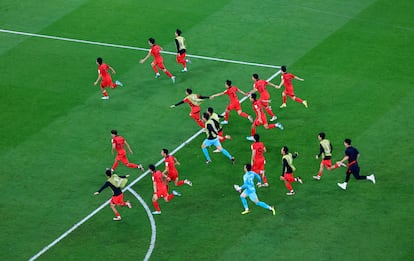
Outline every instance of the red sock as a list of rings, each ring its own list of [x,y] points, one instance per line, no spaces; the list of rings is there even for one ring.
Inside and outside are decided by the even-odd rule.
[[[205,126],[204,122],[199,119],[195,119],[195,120],[200,127],[202,128],[206,127]]]
[[[102,94],[103,92],[103,96],[107,97],[108,95],[105,89],[104,91],[103,89]]]
[[[242,111],[239,115],[245,118],[248,118],[249,115],[247,113],[243,112]]]
[[[256,128],[252,128],[251,131],[251,136],[254,136],[256,133]]]
[[[156,211],[160,211],[159,203],[157,201],[153,201],[153,205]]]
[[[119,212],[116,212],[115,215],[117,217],[121,216],[120,215]]]
[[[292,187],[290,182],[287,182],[286,185],[286,187],[289,191],[293,190],[293,187]]]
[[[282,98],[283,103],[286,103],[287,99],[286,95],[285,97],[284,95]]]
[[[276,127],[276,124],[269,124],[267,129],[271,129]]]
[[[178,181],[176,186],[183,186],[181,185],[185,184],[184,180],[180,180]]]
[[[168,202],[173,199],[175,195],[173,194],[169,194],[167,197],[167,202]]]
[[[272,111],[271,107],[269,106],[265,108],[267,113],[271,116],[273,116],[271,117],[275,116],[273,112]]]
[[[267,178],[263,173],[262,178],[262,180],[263,184],[269,183],[267,182]]]
[[[117,162],[119,161],[115,161],[112,167],[112,170],[115,170],[117,167],[119,163]]]
[[[225,113],[225,121],[228,121],[229,117],[229,113],[227,110]]]
[[[116,83],[112,83],[111,88],[114,89],[118,86],[117,85]]]
[[[158,73],[159,72],[158,69],[156,65],[152,65],[152,67],[155,73]]]
[[[165,70],[164,72],[170,79],[172,76],[172,74],[167,70]]]
[[[295,101],[301,103],[303,102],[303,100],[299,98],[295,98]]]
[[[322,176],[322,172],[318,172],[317,176],[321,177]]]
[[[138,165],[133,163],[128,163],[126,166],[130,168],[138,168]]]

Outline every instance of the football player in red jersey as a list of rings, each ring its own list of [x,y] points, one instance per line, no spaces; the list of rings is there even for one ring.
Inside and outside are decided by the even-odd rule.
[[[165,149],[162,149],[161,154],[164,158],[165,165],[165,169],[162,173],[167,176],[167,180],[169,181],[173,181],[176,186],[182,186],[180,185],[186,184],[190,186],[192,186],[192,182],[186,179],[184,180],[179,180],[178,175],[178,171],[175,166],[176,165],[180,165],[179,161],[172,155],[168,155],[168,149],[163,148]]]
[[[262,142],[260,142],[260,137],[257,133],[253,135],[255,142],[251,145],[252,155],[251,159],[252,169],[255,173],[259,174],[262,179],[262,183],[263,183],[262,187],[267,187],[269,186],[265,172],[264,168],[265,164],[265,160],[264,153],[266,152],[266,148]]]
[[[109,70],[114,74],[116,73],[114,69],[112,67],[105,63],[103,63],[103,59],[99,56],[96,61],[96,63],[98,66],[98,77],[96,81],[95,80],[94,85],[98,84],[99,80],[102,80],[100,86],[102,91],[103,97],[101,98],[106,100],[109,99],[108,92],[107,94],[106,87],[115,88],[118,86],[123,86],[123,84],[119,81],[117,80],[114,84],[110,75]]]
[[[308,106],[307,101],[302,99],[295,96],[294,90],[292,82],[292,79],[301,80],[299,81],[303,81],[305,80],[297,76],[287,72],[287,70],[286,66],[282,66],[281,69],[282,74],[281,77],[281,82],[276,88],[280,89],[283,84],[285,87],[284,91],[282,93],[282,100],[283,102],[280,108],[282,108],[286,107],[287,96],[288,96],[293,100],[299,103],[301,103],[307,108]]]
[[[154,59],[151,64],[151,65],[153,69],[156,74],[155,78],[159,78],[160,76],[158,69],[158,68],[162,70],[169,78],[171,78],[172,82],[175,83],[175,76],[174,76],[166,69],[164,64],[163,61],[163,57],[162,57],[160,52],[164,49],[155,43],[155,39],[153,38],[148,38],[148,43],[151,47],[151,48],[148,53],[144,58],[139,61],[142,65],[151,55],[155,58]]]
[[[142,171],[144,171],[143,165],[139,164],[130,163],[126,155],[126,151],[124,146],[126,146],[130,153],[133,154],[133,152],[130,147],[126,140],[121,136],[119,135],[118,134],[117,130],[111,130],[111,134],[112,138],[111,143],[112,141],[112,155],[116,149],[117,154],[115,161],[111,169],[112,169],[113,172],[117,167],[119,163],[117,162],[120,161],[126,166],[130,168],[138,168]]]
[[[273,112],[270,105],[269,106],[270,100],[270,95],[266,87],[269,85],[273,87],[278,88],[278,86],[268,81],[259,79],[259,75],[255,73],[255,74],[252,75],[252,79],[254,82],[253,88],[248,94],[259,92],[260,96],[260,100],[264,108],[268,114],[272,117],[270,121],[274,121],[278,118],[277,117]]]

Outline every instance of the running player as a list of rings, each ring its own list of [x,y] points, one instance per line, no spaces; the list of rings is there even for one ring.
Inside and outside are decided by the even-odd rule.
[[[290,191],[285,194],[288,195],[295,195],[295,191],[294,191],[292,186],[291,183],[296,182],[300,182],[298,183],[303,184],[303,182],[300,177],[294,178],[293,171],[297,170],[293,164],[293,159],[297,157],[298,153],[296,152],[292,155],[289,151],[288,147],[284,146],[283,146],[281,150],[282,158],[282,174],[280,178],[280,180],[284,181],[286,188]]]
[[[225,84],[226,90],[224,91],[210,96],[210,99],[212,99],[219,96],[227,94],[230,100],[230,104],[226,107],[224,118],[224,121],[221,122],[222,125],[228,124],[229,114],[232,110],[236,110],[238,114],[239,115],[250,120],[248,121],[253,122],[253,118],[249,115],[246,113],[242,111],[240,103],[237,94],[237,92],[243,93],[241,94],[246,95],[248,94],[244,92],[235,86],[232,85],[232,81],[228,80],[226,80]]]
[[[176,61],[183,66],[182,72],[187,72],[187,63],[191,63],[191,61],[190,60],[186,58],[186,43],[185,38],[181,35],[182,33],[183,32],[179,29],[178,28],[175,32],[175,42],[177,50]]]
[[[229,135],[224,135],[223,130],[223,128],[220,122],[220,117],[223,117],[214,112],[214,110],[211,106],[207,109],[207,113],[211,116],[210,117],[213,121],[217,130],[218,130],[218,134],[219,140],[220,142],[224,142],[225,140],[230,139],[231,141],[232,137]],[[217,150],[213,152],[220,152]]]
[[[200,118],[200,105],[203,100],[203,99],[207,99],[210,97],[208,96],[204,96],[196,94],[193,94],[193,93],[192,89],[187,88],[186,91],[186,97],[181,101],[175,104],[170,106],[170,108],[173,108],[184,103],[188,103],[191,109],[189,116],[194,119],[198,125],[202,128],[204,128],[204,124],[202,120]]]
[[[168,155],[168,149],[163,148],[165,149],[162,149],[161,154],[164,158],[165,165],[165,169],[162,173],[167,176],[167,181],[173,181],[175,185],[176,186],[180,186],[184,184],[186,184],[190,186],[192,186],[192,182],[186,179],[184,180],[179,180],[178,176],[178,172],[175,166],[176,165],[180,165],[179,161],[172,155]]]
[[[132,154],[134,153],[133,152],[130,147],[126,140],[121,136],[119,135],[118,134],[117,130],[111,130],[111,134],[112,138],[111,142],[112,144],[112,154],[114,154],[115,149],[117,153],[114,163],[112,167],[112,171],[114,171],[117,167],[119,163],[118,161],[120,161],[126,166],[130,168],[138,168],[142,171],[144,171],[143,165],[139,164],[130,163],[126,155],[125,145],[127,147],[128,151]]]
[[[105,188],[109,187],[113,190],[113,195],[110,202],[110,206],[116,216],[112,219],[115,221],[118,221],[122,219],[119,213],[116,208],[117,205],[122,206],[128,206],[128,208],[132,208],[132,204],[128,201],[124,201],[123,196],[124,195],[121,189],[121,187],[122,179],[126,179],[130,175],[120,176],[113,174],[113,173],[111,169],[106,169],[105,176],[106,174],[107,180],[104,184],[98,191],[93,194],[97,195],[101,193]],[[124,186],[127,183],[125,182]]]
[[[163,198],[167,202],[171,201],[174,197],[175,196],[181,196],[181,194],[175,191],[171,194],[168,193],[168,189],[167,182],[164,178],[163,174],[160,170],[156,170],[154,165],[150,163],[149,168],[150,172],[152,173],[152,177],[154,193],[152,198],[152,202],[155,209],[155,211],[151,214],[157,215],[161,214],[161,211],[159,206],[158,199]]]
[[[252,104],[253,109],[256,113],[256,117],[252,124],[251,131],[251,136],[246,137],[246,139],[250,141],[254,141],[254,136],[256,132],[256,127],[262,125],[267,129],[271,129],[276,127],[282,130],[283,130],[283,126],[279,121],[275,124],[268,124],[266,116],[263,110],[263,105],[261,101],[262,100],[257,100],[257,94],[253,92],[250,96],[250,100]]]
[[[96,81],[95,80],[94,85],[98,84],[99,80],[102,80],[100,84],[101,90],[103,95],[104,96],[100,98],[108,101],[109,97],[105,87],[109,87],[113,89],[117,87],[118,86],[123,86],[123,85],[120,81],[116,80],[113,84],[112,79],[109,72],[110,69],[114,75],[116,73],[114,69],[112,67],[105,63],[103,63],[103,59],[99,56],[96,60],[96,64],[98,65],[98,77]]]
[[[242,202],[244,209],[244,211],[240,213],[243,214],[247,214],[250,212],[246,198],[249,197],[249,199],[257,205],[265,209],[267,209],[271,211],[274,216],[275,214],[275,208],[272,206],[270,206],[264,202],[260,201],[259,200],[256,193],[254,182],[255,177],[258,181],[258,185],[260,188],[261,184],[261,180],[260,176],[256,173],[252,171],[252,166],[249,164],[245,164],[244,169],[245,173],[243,177],[243,182],[244,182],[242,186],[236,185],[234,185],[235,190],[241,193],[240,198]]]
[[[264,167],[266,162],[265,161],[264,153],[266,152],[266,148],[262,142],[260,142],[260,137],[257,133],[253,135],[255,142],[251,145],[252,155],[251,157],[252,171],[260,175],[262,180],[263,180],[263,184],[262,187],[268,187],[269,185],[267,181],[267,176],[266,178]]]
[[[151,64],[152,67],[155,73],[156,73],[155,78],[159,78],[160,76],[158,69],[158,68],[162,70],[172,81],[174,84],[175,82],[175,76],[172,75],[165,67],[164,62],[163,64],[163,59],[160,52],[163,50],[160,46],[155,43],[155,39],[153,38],[148,38],[148,43],[151,47],[150,51],[148,52],[147,56],[140,60],[141,65],[142,64],[152,55],[153,55],[154,59]]]
[[[304,79],[287,72],[287,70],[286,66],[282,66],[281,69],[282,74],[281,77],[281,83],[275,88],[281,88],[282,84],[286,87],[282,93],[282,100],[283,102],[280,108],[283,108],[287,106],[286,104],[287,98],[286,96],[288,96],[293,100],[299,103],[301,103],[307,108],[308,106],[307,101],[302,99],[295,96],[294,90],[292,82],[292,78],[300,81],[304,81]]]
[[[269,106],[270,99],[270,95],[266,87],[268,85],[269,85],[273,87],[278,88],[278,86],[272,83],[265,80],[261,80],[259,79],[259,75],[255,73],[255,74],[252,75],[252,79],[254,82],[253,89],[247,94],[253,94],[251,93],[259,92],[260,96],[260,100],[264,108],[268,114],[272,117],[270,121],[274,121],[278,118],[277,117],[272,111],[270,104]]]
[[[345,180],[343,183],[337,183],[338,186],[344,190],[346,190],[350,177],[351,173],[358,180],[370,180],[374,185],[376,182],[374,173],[368,176],[365,176],[359,175],[360,171],[359,165],[358,164],[359,152],[356,148],[351,145],[351,139],[346,138],[344,141],[344,145],[346,149],[344,158],[340,161],[336,163],[339,165],[345,165],[344,162],[348,160],[347,170]]]
[[[328,139],[326,139],[326,133],[322,132],[318,134],[318,139],[320,143],[320,151],[318,155],[316,155],[316,159],[322,157],[322,161],[321,161],[319,170],[317,175],[312,177],[316,180],[320,180],[321,179],[324,168],[328,170],[333,170],[339,167],[338,163],[333,166],[331,160],[333,147]]]

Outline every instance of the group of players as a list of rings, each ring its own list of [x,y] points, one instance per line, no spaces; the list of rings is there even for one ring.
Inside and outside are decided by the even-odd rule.
[[[251,135],[245,138],[253,143],[251,147],[252,154],[251,163],[243,165],[245,173],[243,177],[244,184],[242,186],[234,185],[235,190],[239,192],[244,209],[242,215],[250,212],[246,199],[248,197],[257,205],[269,210],[275,215],[275,208],[259,200],[256,194],[254,178],[258,180],[257,187],[269,187],[264,169],[266,148],[260,140],[260,136],[256,132],[257,126],[262,126],[266,129],[278,128],[284,130],[283,126],[280,122],[269,124],[267,120],[266,113],[271,117],[270,122],[276,121],[277,117],[273,112],[270,105],[270,95],[266,86],[271,86],[279,90],[283,86],[281,109],[287,107],[287,96],[297,102],[303,104],[307,109],[308,105],[306,100],[296,97],[292,83],[293,78],[302,82],[304,79],[287,72],[286,66],[281,66],[281,81],[279,85],[260,79],[258,74],[252,74],[253,89],[246,93],[234,86],[230,80],[225,81],[226,90],[209,96],[205,96],[193,93],[192,89],[187,88],[185,98],[169,107],[173,108],[187,102],[191,109],[190,116],[206,133],[206,137],[201,146],[207,165],[212,162],[208,152],[208,147],[215,146],[215,152],[220,152],[228,158],[234,165],[235,159],[227,150],[222,147],[221,143],[232,136],[224,135],[222,125],[228,124],[230,111],[234,110],[242,117],[248,119],[251,123]],[[324,168],[332,170],[344,165],[348,167],[344,183],[338,183],[339,187],[345,190],[351,174],[357,179],[370,179],[375,185],[375,175],[363,176],[359,175],[359,168],[357,160],[359,156],[358,150],[351,146],[351,139],[345,139],[344,144],[346,148],[344,158],[333,165],[331,164],[332,146],[322,131],[318,136],[320,143],[320,152],[315,158],[322,157],[319,171],[317,175],[312,177],[316,180],[320,180]],[[162,214],[157,200],[163,197],[166,202],[181,194],[176,191],[168,192],[168,183],[173,182],[177,187],[185,184],[192,186],[191,180],[178,180],[178,172],[175,166],[180,164],[174,156],[168,154],[168,149],[162,149],[161,154],[164,158],[166,168],[163,172],[157,170],[153,164],[148,165],[149,170],[152,174],[154,192],[152,202],[155,209],[154,214]],[[113,194],[110,204],[115,216],[112,220],[121,220],[121,216],[114,206],[118,205],[131,207],[130,202],[123,201],[123,194],[119,184],[114,181],[113,176],[120,160],[126,167],[144,169],[141,164],[130,163],[126,155],[125,146],[132,155],[131,147],[122,136],[118,135],[117,130],[112,130],[112,152],[117,151],[117,155],[112,168],[106,170],[107,182],[94,194],[98,194],[107,187],[112,188]],[[304,183],[300,177],[294,177],[293,173],[296,169],[293,164],[293,159],[297,157],[298,153],[290,153],[288,146],[283,146],[281,150],[282,160],[282,174],[280,178],[288,190],[286,194],[290,196],[296,195],[291,183],[295,182]],[[151,56],[155,57],[151,64],[156,78],[160,77],[159,68],[175,83],[175,77],[165,67],[161,53],[162,48],[156,44],[154,38],[149,38],[148,42],[151,48],[148,53],[139,63],[143,63]],[[102,99],[109,99],[106,88],[115,88],[123,84],[117,80],[114,84],[108,70],[115,71],[111,66],[103,63],[103,59],[99,57],[96,61],[98,65],[98,79],[94,82],[95,86],[101,80]],[[222,116],[218,115],[211,106],[202,115],[200,105],[204,99],[212,99],[222,95],[228,95],[230,102]],[[181,32],[178,28],[175,33],[175,41],[177,49],[176,61],[183,66],[182,72],[187,72],[187,63],[191,62],[186,58],[185,38],[181,36]],[[249,97],[255,114],[255,118],[242,111],[237,92]],[[123,179],[127,176],[118,176]],[[348,165],[343,164],[348,160]],[[223,122],[219,118],[224,118]]]

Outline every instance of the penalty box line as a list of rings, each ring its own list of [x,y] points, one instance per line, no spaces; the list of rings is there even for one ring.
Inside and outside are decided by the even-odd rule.
[[[33,261],[40,257],[41,255],[45,253],[54,246],[75,230],[109,204],[110,200],[109,199],[92,212],[84,218],[74,225],[60,236],[40,251],[35,255],[28,260]],[[149,174],[149,169],[142,174],[134,180],[126,187],[123,189],[123,193],[128,190],[131,193],[141,202],[140,197],[137,197],[135,192],[131,187],[137,183]],[[192,141],[196,138],[202,133],[204,132],[204,129],[201,129],[198,131],[185,141],[173,150],[170,154],[173,155]],[[148,253],[150,256],[152,251],[155,246],[155,234],[152,234],[151,240],[150,247],[145,258],[149,258]],[[279,70],[266,80],[270,81],[279,75],[282,72]],[[155,165],[157,167],[165,161],[162,157]],[[239,102],[242,103],[249,97],[245,95]],[[153,231],[156,232],[155,227]],[[153,225],[155,226],[155,221]],[[151,223],[151,217],[150,220]]]
[[[4,29],[0,29],[0,32],[5,33],[34,37],[50,39],[64,41],[80,43],[110,47],[135,50],[142,51],[149,51],[149,49],[145,48],[136,47],[116,44],[107,43],[92,41],[76,39],[63,37],[54,36],[39,34],[24,32],[9,30]],[[257,63],[240,61],[228,59],[210,57],[204,56],[187,54],[188,57],[199,59],[214,61],[237,64],[254,66],[261,67],[265,67],[279,69],[281,66],[272,65]],[[162,53],[172,55],[176,55],[176,53],[167,51],[161,51]]]

